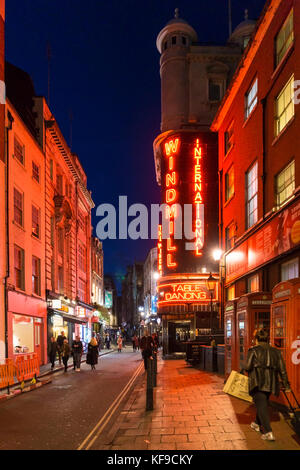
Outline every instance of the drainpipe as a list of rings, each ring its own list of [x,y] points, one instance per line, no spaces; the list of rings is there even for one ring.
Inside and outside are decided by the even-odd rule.
[[[10,274],[10,264],[9,241],[9,237],[10,233],[9,228],[9,131],[11,131],[14,120],[10,112],[7,111],[8,124],[5,128],[5,159],[6,163],[5,182],[5,215],[6,237],[6,272],[4,280],[4,302],[5,324],[5,358],[8,358],[8,281]]]

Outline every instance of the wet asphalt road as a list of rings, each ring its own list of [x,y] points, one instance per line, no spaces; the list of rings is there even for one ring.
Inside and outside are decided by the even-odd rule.
[[[30,392],[0,403],[0,450],[76,450],[98,422],[126,385],[140,364],[142,355],[138,352],[134,353],[129,346],[120,353],[115,352],[99,358],[96,371],[92,371],[89,365],[82,364],[80,373],[69,369],[67,373],[60,372],[52,375],[52,383]],[[111,425],[117,417],[118,411],[112,418]],[[128,394],[123,402],[128,399]]]

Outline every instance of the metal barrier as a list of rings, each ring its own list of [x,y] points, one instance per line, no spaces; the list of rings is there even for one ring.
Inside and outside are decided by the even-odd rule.
[[[6,359],[6,364],[0,365],[0,389],[8,387],[7,388],[8,394],[9,392],[9,387],[14,384],[14,378],[16,370],[12,360]]]
[[[38,357],[36,353],[26,354],[21,356],[17,356],[15,360],[16,372],[17,380],[20,382],[31,379],[34,377],[36,378],[39,373],[39,361]]]

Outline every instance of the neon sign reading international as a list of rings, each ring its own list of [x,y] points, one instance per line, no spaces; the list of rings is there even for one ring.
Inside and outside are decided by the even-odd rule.
[[[195,234],[196,238],[195,243],[195,256],[202,256],[202,250],[204,243],[204,231],[203,208],[203,198],[202,189],[203,191],[202,182],[202,166],[201,162],[202,158],[202,149],[199,143],[199,139],[196,139],[194,150],[194,162],[195,160],[194,169],[194,196],[195,214],[196,212],[195,221]]]
[[[167,158],[166,188],[166,193],[165,198],[168,205],[167,212],[167,216],[169,219],[169,237],[167,240],[167,268],[174,268],[177,266],[177,262],[175,260],[175,253],[177,249],[176,245],[174,243],[174,219],[176,215],[175,210],[173,204],[175,204],[177,197],[177,192],[176,187],[178,182],[178,178],[175,169],[175,158],[178,152],[179,146],[179,138],[173,139],[166,143],[165,144],[165,154]]]
[[[158,256],[157,257],[158,267],[158,271],[161,277],[162,273],[162,225],[158,225],[158,239],[157,252]]]

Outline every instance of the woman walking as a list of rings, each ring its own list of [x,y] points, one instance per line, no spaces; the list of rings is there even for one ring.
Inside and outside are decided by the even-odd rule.
[[[118,348],[118,352],[122,352],[123,343],[123,339],[121,335],[119,335],[117,342]]]
[[[269,441],[275,441],[270,422],[270,416],[268,406],[269,398],[271,394],[278,396],[280,392],[281,381],[286,392],[291,392],[285,365],[280,351],[274,348],[269,345],[269,334],[267,330],[261,329],[255,333],[255,346],[249,349],[246,364],[244,370],[248,372],[249,380],[249,393],[252,397],[257,411],[256,420],[250,424],[250,427],[257,432],[262,432],[261,439]]]
[[[67,372],[67,366],[69,357],[71,352],[71,348],[70,347],[67,339],[64,339],[62,350],[62,359],[65,369],[64,373],[65,372]]]
[[[94,370],[96,369],[95,366],[98,362],[98,344],[96,338],[93,337],[89,343],[88,345],[88,349],[86,363],[90,365],[91,365],[91,369]]]

